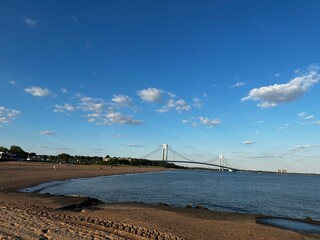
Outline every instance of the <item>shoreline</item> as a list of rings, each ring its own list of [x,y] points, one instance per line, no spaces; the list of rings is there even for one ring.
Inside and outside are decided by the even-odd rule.
[[[0,162],[0,239],[8,239],[18,237],[25,239],[89,239],[94,237],[97,239],[203,239],[320,239],[319,234],[303,234],[255,223],[257,215],[226,212],[218,212],[210,210],[190,208],[180,208],[163,205],[152,205],[140,203],[117,203],[97,204],[93,203],[83,207],[77,212],[69,210],[60,210],[64,207],[81,204],[91,198],[64,196],[54,196],[54,195],[18,192],[19,189],[31,187],[43,183],[58,180],[65,180],[73,178],[80,178],[158,171],[163,171],[168,169],[152,168],[95,166],[64,164],[55,166],[57,170],[53,171],[54,163]]]

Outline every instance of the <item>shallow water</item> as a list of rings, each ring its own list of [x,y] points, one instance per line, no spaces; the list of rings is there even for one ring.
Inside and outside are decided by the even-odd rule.
[[[113,176],[106,176],[84,179],[74,179],[51,184],[40,185],[33,188],[29,188],[24,191],[35,191],[42,193],[88,196],[96,198],[105,202],[141,202],[154,204],[165,203],[175,206],[183,207],[189,204],[195,206],[200,205],[213,210],[237,212],[268,215],[273,216],[297,218],[303,218],[310,217],[316,220],[320,220],[320,194],[319,187],[320,177],[307,175],[275,174],[264,174],[236,172],[236,173],[193,170],[177,170],[171,171]]]
[[[258,223],[268,225],[282,228],[295,231],[302,232],[312,233],[316,233],[320,234],[320,225],[306,222],[289,219],[277,218],[267,217],[269,218],[262,218],[257,221]]]

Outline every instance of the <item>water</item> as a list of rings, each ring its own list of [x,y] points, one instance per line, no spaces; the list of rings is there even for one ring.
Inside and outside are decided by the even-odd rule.
[[[269,215],[280,217],[303,218],[310,217],[315,220],[320,220],[320,193],[319,188],[320,176],[276,174],[264,174],[236,172],[238,173],[204,171],[198,170],[179,170],[175,171],[170,171],[150,173],[99,177],[84,179],[74,179],[61,182],[46,183],[32,188],[25,189],[25,191],[36,191],[40,193],[47,193],[61,195],[76,195],[93,197],[105,202],[141,202],[153,204],[164,203],[180,207],[184,207],[188,204],[195,206],[200,205],[213,210]]]
[[[315,233],[320,234],[320,225],[303,221],[289,219],[279,218],[268,217],[264,218],[258,219],[258,223],[267,225],[274,226],[282,228],[300,232]]]

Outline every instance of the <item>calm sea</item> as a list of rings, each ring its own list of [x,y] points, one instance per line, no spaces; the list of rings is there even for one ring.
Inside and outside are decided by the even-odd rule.
[[[316,220],[320,220],[320,176],[277,174],[266,174],[235,172],[237,173],[205,171],[197,170],[178,170],[176,171],[166,171],[162,172],[98,177],[83,179],[76,179],[60,182],[53,182],[39,185],[35,187],[26,189],[29,191],[35,191],[41,193],[47,193],[61,195],[77,195],[94,197],[106,202],[141,202],[153,204],[166,203],[175,206],[184,207],[188,204],[195,206],[200,205],[213,210],[270,215],[275,216],[301,218],[310,217]]]

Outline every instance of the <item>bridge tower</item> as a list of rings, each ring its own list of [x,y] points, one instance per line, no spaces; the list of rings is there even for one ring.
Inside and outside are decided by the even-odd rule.
[[[224,170],[223,165],[224,167],[224,159],[223,155],[220,154],[219,157],[219,164],[220,166],[219,171],[223,171]]]
[[[162,144],[162,161],[167,161],[168,159],[168,144]]]

